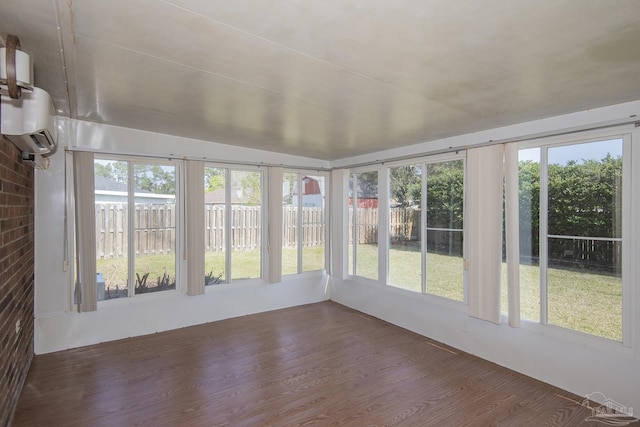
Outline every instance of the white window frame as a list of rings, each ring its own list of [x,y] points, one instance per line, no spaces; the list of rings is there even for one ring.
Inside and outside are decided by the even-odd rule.
[[[580,341],[599,346],[620,346],[628,348],[636,345],[638,328],[632,320],[638,306],[638,293],[634,291],[635,278],[640,276],[638,272],[640,268],[631,264],[635,251],[632,244],[640,235],[640,228],[633,225],[631,220],[639,208],[637,192],[640,188],[640,173],[632,165],[640,164],[640,150],[632,148],[632,139],[640,139],[640,132],[630,124],[610,129],[586,131],[568,135],[549,137],[518,143],[517,150],[540,148],[540,228],[539,233],[540,303],[540,322],[520,317],[523,327],[542,330],[552,334],[564,337],[571,337]],[[622,157],[623,161],[622,190],[622,257],[622,342],[551,324],[547,320],[547,289],[546,285],[548,216],[546,215],[548,204],[548,186],[547,153],[549,148],[603,141],[613,139],[623,139]]]
[[[128,294],[126,298],[120,298],[98,301],[98,304],[113,304],[119,301],[126,301],[136,297],[150,297],[162,294],[172,294],[184,292],[182,286],[184,270],[180,255],[184,250],[184,197],[183,162],[175,159],[161,159],[153,157],[122,155],[95,153],[93,161],[100,160],[127,162],[128,177],[127,182],[128,187],[127,194],[128,216],[128,250],[127,254],[128,282]],[[134,249],[135,234],[132,229],[135,219],[135,191],[134,168],[135,164],[175,166],[175,186],[176,220],[175,252],[176,286],[175,290],[139,294],[135,295],[135,253]]]
[[[467,280],[467,269],[462,266],[463,272],[463,301],[455,300],[426,292],[426,174],[422,174],[421,197],[421,222],[424,226],[421,235],[421,285],[422,291],[420,293],[389,284],[388,276],[389,268],[389,208],[390,168],[408,165],[421,165],[426,171],[426,165],[458,160],[462,160],[464,170],[463,181],[463,218],[466,218],[466,195],[467,189],[466,150],[460,150],[455,152],[424,156],[403,160],[352,168],[348,170],[347,183],[357,174],[367,172],[378,172],[378,276],[377,280],[358,275],[357,267],[357,243],[355,239],[355,223],[357,216],[357,190],[351,195],[354,212],[351,224],[346,224],[345,231],[348,236],[343,261],[348,267],[346,272],[349,279],[401,293],[425,299],[452,307],[459,308],[468,304]],[[466,260],[467,246],[467,232],[466,221],[463,220],[463,259]],[[348,240],[353,238],[353,258],[349,264]],[[354,181],[354,189],[358,186],[357,177]],[[347,189],[346,202],[350,196],[348,187]],[[348,230],[351,225],[354,229],[350,235]],[[345,211],[349,210],[348,203],[345,203]],[[350,268],[353,273],[348,273]]]
[[[305,176],[316,176],[324,178],[324,186],[325,194],[323,195],[324,199],[324,265],[322,269],[315,270],[303,271],[302,213],[302,197],[298,197],[298,216],[296,224],[296,233],[298,237],[297,242],[297,272],[291,274],[283,275],[283,277],[290,276],[299,275],[307,273],[314,273],[319,271],[326,272],[329,264],[330,231],[329,227],[330,199],[328,190],[330,189],[329,173],[323,171],[294,169],[284,169],[283,174],[297,174],[296,182],[298,186],[298,189],[302,189],[302,178]]]
[[[268,218],[268,196],[265,194],[268,187],[266,169],[260,166],[241,165],[209,162],[204,162],[204,168],[216,168],[225,170],[225,263],[225,281],[219,285],[205,287],[205,292],[215,291],[219,289],[224,289],[231,286],[236,287],[241,283],[247,284],[260,283],[264,283],[265,279],[268,275],[268,258],[266,249],[267,245],[268,234],[266,225]],[[232,237],[231,228],[232,206],[231,199],[232,191],[231,178],[232,172],[258,172],[260,175],[260,243],[260,277],[256,278],[232,280]],[[205,257],[205,251],[203,250],[202,256]]]
[[[380,215],[381,208],[388,212],[388,196],[381,197],[388,183],[387,170],[381,165],[376,165],[349,169],[347,183],[354,177],[353,186],[352,203],[353,211],[352,224],[347,224],[347,229],[348,239],[352,239],[353,243],[353,258],[351,268],[353,274],[348,273],[348,277],[363,282],[380,286],[384,285],[387,280],[387,272],[386,261],[388,244],[381,238],[388,235],[388,231],[382,232],[384,226],[388,227],[388,215]],[[378,243],[378,270],[377,279],[374,279],[359,275],[357,269],[357,249],[358,245],[356,237],[357,228],[356,223],[357,220],[358,198],[357,194],[358,184],[357,174],[368,172],[377,172],[378,176],[378,233],[377,237]],[[348,254],[349,252],[347,242],[347,250],[345,254],[345,263],[349,264]],[[346,200],[347,202],[345,207],[348,211],[349,188],[347,188]],[[349,235],[348,230],[349,226],[353,226],[353,233]]]
[[[386,252],[387,256],[385,260],[385,285],[390,288],[397,289],[415,294],[421,295],[438,300],[443,300],[455,304],[468,305],[467,278],[467,269],[462,266],[463,272],[463,300],[461,301],[448,298],[428,292],[427,285],[427,263],[426,259],[427,251],[426,243],[427,235],[427,179],[426,169],[427,165],[459,160],[463,161],[463,260],[466,260],[467,254],[467,230],[465,218],[466,218],[466,198],[467,185],[466,150],[461,151],[421,157],[413,159],[391,162],[385,164],[385,178],[389,183],[390,169],[396,167],[412,165],[418,165],[422,168],[421,199],[421,239],[420,243],[421,247],[421,292],[417,293],[400,287],[389,284],[388,275],[388,254],[389,248],[387,243]],[[389,204],[387,201],[387,222],[385,230],[386,243],[389,241]],[[387,184],[386,200],[390,198],[389,190],[391,185]]]

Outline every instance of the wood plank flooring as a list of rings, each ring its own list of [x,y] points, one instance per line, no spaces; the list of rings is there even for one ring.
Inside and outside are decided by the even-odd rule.
[[[332,302],[325,302],[237,318],[141,337],[116,341],[35,357],[14,418],[14,426],[380,426],[469,426],[508,425],[512,426],[599,425],[585,420],[592,412],[579,404],[582,398]]]

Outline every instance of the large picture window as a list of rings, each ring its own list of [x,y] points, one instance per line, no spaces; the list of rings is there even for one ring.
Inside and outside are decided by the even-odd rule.
[[[205,286],[229,283],[235,280],[262,278],[262,235],[263,211],[262,207],[263,191],[263,171],[255,169],[245,170],[211,166],[205,166],[204,172],[205,246]]]
[[[464,162],[461,158],[431,163],[402,165],[389,168],[389,252],[388,283],[393,286],[419,292],[428,293],[459,301],[464,301],[463,253],[464,221]]]
[[[625,173],[623,159],[624,137],[561,145],[543,146],[519,150],[520,232],[520,268],[521,318],[532,320],[617,341],[622,341],[623,325],[622,307],[623,297],[623,213],[626,208],[623,202],[623,177]]]
[[[326,228],[326,187],[325,176],[300,173],[296,172],[284,172],[283,177],[283,218],[282,271],[283,275],[297,274],[309,271],[323,270],[325,266]]]
[[[176,267],[177,220],[178,214],[176,201],[177,191],[178,165],[172,162],[158,163],[141,160],[117,160],[96,158],[94,162],[96,245],[97,300],[105,300],[176,289],[178,275]]]
[[[349,234],[350,238],[349,249],[349,274],[378,281],[378,171],[367,171],[351,174],[349,185],[350,194],[349,201],[349,223],[350,227]]]

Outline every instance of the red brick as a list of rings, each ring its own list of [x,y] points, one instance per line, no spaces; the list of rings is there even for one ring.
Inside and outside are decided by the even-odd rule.
[[[20,161],[20,151],[5,139],[0,139],[0,278],[0,364],[0,377],[4,379],[0,383],[0,425],[10,425],[33,355],[34,319],[34,216],[33,212],[34,200],[33,169]],[[18,336],[15,332],[15,325],[19,319],[21,324],[21,331]]]

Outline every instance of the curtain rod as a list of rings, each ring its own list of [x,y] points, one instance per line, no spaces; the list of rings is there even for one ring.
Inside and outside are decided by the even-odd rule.
[[[84,149],[73,147],[65,147],[65,152],[81,151],[92,152],[99,154],[118,156],[137,156],[157,159],[178,160],[195,160],[209,162],[224,165],[270,167],[279,167],[291,169],[308,170],[322,172],[329,172],[340,169],[348,169],[369,166],[429,156],[433,156],[441,154],[456,153],[460,151],[464,151],[470,148],[476,148],[511,142],[521,142],[544,138],[554,137],[605,129],[634,124],[635,127],[640,127],[640,122],[635,114],[625,119],[611,123],[605,123],[597,126],[574,128],[559,132],[552,131],[526,135],[521,137],[511,138],[505,138],[497,140],[490,140],[481,143],[456,147],[451,146],[447,148],[415,154],[393,157],[382,160],[377,160],[365,162],[350,164],[346,166],[325,168],[321,167],[310,167],[262,162],[245,162],[213,159],[206,157],[202,157],[167,155],[108,153],[96,150]]]
[[[514,138],[505,138],[497,140],[490,140],[481,143],[456,147],[450,147],[442,149],[415,154],[393,157],[382,160],[377,160],[366,162],[350,164],[350,165],[337,168],[332,168],[329,170],[340,169],[347,169],[377,165],[416,158],[452,153],[456,153],[467,150],[471,148],[477,148],[512,142],[521,142],[544,138],[554,137],[599,130],[634,124],[635,127],[640,127],[640,122],[635,114],[628,117],[630,118],[619,121],[586,128],[570,129],[560,132],[551,131]]]
[[[182,156],[170,155],[139,154],[131,153],[118,153],[106,152],[97,150],[85,149],[74,147],[65,147],[65,152],[91,152],[99,155],[125,157],[143,157],[152,159],[173,160],[182,160],[201,161],[223,165],[245,166],[262,167],[281,167],[287,169],[294,169],[315,171],[322,172],[331,172],[332,168],[301,166],[263,162],[246,162],[223,160],[213,159],[205,157]]]

